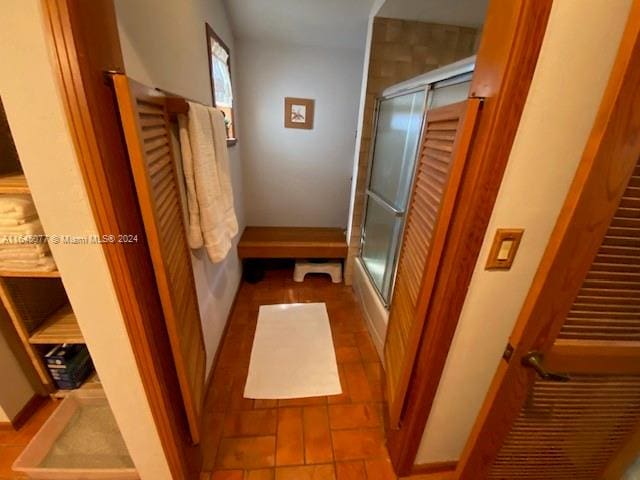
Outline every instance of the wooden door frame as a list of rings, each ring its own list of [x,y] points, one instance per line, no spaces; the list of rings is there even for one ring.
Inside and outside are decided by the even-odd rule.
[[[124,71],[124,67],[113,0],[41,0],[49,40],[52,63],[58,79],[68,123],[99,234],[136,234],[141,240],[146,238],[112,87],[105,77],[105,71]],[[200,448],[192,446],[181,401],[180,390],[147,244],[145,239],[134,244],[103,244],[103,249],[150,408],[172,476],[176,480],[198,479],[202,460]]]
[[[526,398],[530,387],[536,377],[534,370],[520,366],[519,360],[530,351],[546,352],[552,347],[587,273],[591,266],[636,166],[640,153],[640,43],[640,0],[634,0],[616,58],[593,125],[574,178],[557,221],[509,341],[514,349],[510,359],[501,361],[458,465],[455,478],[485,478]],[[604,479],[618,479],[633,458],[629,453],[640,448],[640,429],[628,439],[627,444],[607,468]],[[584,350],[563,349],[564,361],[579,362]]]
[[[436,393],[474,269],[496,199],[531,83],[551,10],[552,0],[490,0],[469,96],[484,98],[484,103],[463,176],[430,302],[406,398],[400,429],[387,431],[387,444],[393,465],[399,475],[433,471],[432,465],[414,466],[415,458]],[[439,466],[437,475],[450,474],[456,469],[454,463]]]

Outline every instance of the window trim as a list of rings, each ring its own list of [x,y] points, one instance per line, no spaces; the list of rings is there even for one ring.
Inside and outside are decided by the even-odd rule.
[[[233,91],[232,66],[231,59],[231,51],[227,45],[215,32],[209,23],[205,22],[205,29],[207,44],[208,74],[210,82],[210,86],[212,95],[212,104],[216,108],[215,87],[212,71],[213,66],[212,62],[211,49],[212,46],[211,41],[212,39],[220,45],[226,52],[229,56],[227,62],[229,70],[229,78],[231,83],[232,93]],[[234,136],[227,138],[227,145],[230,146],[237,144],[237,137],[235,115],[235,102],[232,100],[231,112],[232,132]]]

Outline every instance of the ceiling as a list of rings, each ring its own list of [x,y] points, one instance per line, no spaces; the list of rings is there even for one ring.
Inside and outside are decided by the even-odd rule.
[[[376,15],[382,17],[406,19],[426,22],[448,24],[473,27],[480,27],[484,21],[488,0],[386,0]]]
[[[326,47],[365,48],[368,17],[374,0],[225,0],[225,4],[232,23],[234,33],[236,38]]]

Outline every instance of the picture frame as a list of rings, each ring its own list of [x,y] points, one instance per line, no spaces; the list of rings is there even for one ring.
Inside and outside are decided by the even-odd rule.
[[[285,128],[305,129],[313,129],[314,112],[314,100],[310,99],[291,97],[285,97],[284,107],[284,124]]]

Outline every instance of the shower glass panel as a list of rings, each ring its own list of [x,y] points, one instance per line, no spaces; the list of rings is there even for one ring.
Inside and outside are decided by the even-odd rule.
[[[366,211],[364,223],[361,256],[364,266],[385,303],[389,304],[402,228],[414,171],[419,139],[421,132],[425,102],[426,89],[381,100],[378,105],[378,114],[373,155],[370,173],[369,187],[366,192]]]
[[[369,189],[374,192],[389,204],[399,209],[404,209],[411,185],[418,141],[421,131],[425,91],[421,91],[380,101]]]
[[[380,293],[385,298],[385,292],[389,291],[392,278],[393,269],[389,267],[390,255],[396,248],[395,242],[402,225],[402,218],[382,204],[369,197],[367,201],[367,210],[364,228],[366,235],[366,240],[363,245],[362,256],[365,266],[370,276]]]

